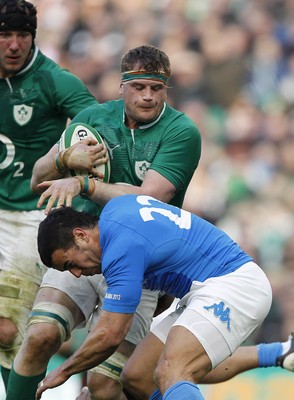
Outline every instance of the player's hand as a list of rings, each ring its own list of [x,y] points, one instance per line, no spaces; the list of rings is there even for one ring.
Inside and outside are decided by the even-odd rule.
[[[40,383],[38,386],[36,393],[36,400],[40,400],[42,395],[47,389],[51,389],[61,385],[62,384],[67,381],[69,377],[64,374],[61,367],[59,367],[50,372]]]
[[[87,138],[82,140],[63,151],[62,160],[65,166],[69,169],[77,170],[81,170],[85,172],[90,172],[94,177],[103,178],[99,172],[93,167],[104,164],[108,161],[107,153],[107,149],[103,145],[98,143],[95,139],[91,138]]]
[[[81,186],[79,180],[74,177],[69,178],[65,178],[57,180],[49,181],[45,181],[39,184],[38,183],[38,188],[42,189],[42,190],[46,189],[41,195],[37,204],[38,209],[48,200],[47,205],[45,209],[45,214],[48,214],[54,205],[57,200],[56,207],[67,206],[72,206],[72,199],[78,195],[81,190]]]

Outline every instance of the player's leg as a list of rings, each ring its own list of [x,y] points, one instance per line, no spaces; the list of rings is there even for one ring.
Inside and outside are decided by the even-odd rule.
[[[0,235],[0,357],[1,373],[6,387],[10,371],[13,361],[23,339],[27,322],[28,316],[30,312],[43,276],[47,268],[41,264],[37,248],[37,228],[40,222],[44,217],[43,211],[18,212],[13,212],[0,210],[0,222],[1,226]]]
[[[91,288],[86,277],[78,279],[69,273],[62,273],[58,271],[49,269],[45,275],[31,314],[25,338],[15,359],[14,366],[9,379],[7,394],[7,400],[34,399],[37,386],[45,374],[49,360],[57,351],[65,340],[69,339],[72,329],[88,318],[94,307],[97,302],[97,294]],[[82,305],[77,306],[81,302]]]
[[[134,352],[125,364],[121,374],[121,378],[124,388],[137,399],[143,400],[147,400],[156,388],[153,378],[154,371],[160,356],[164,348],[164,343],[156,336],[151,331],[136,348]],[[144,350],[148,348],[148,351]]]
[[[268,343],[256,346],[244,346],[240,347],[229,357],[204,376],[199,383],[204,384],[212,384],[226,381],[245,371],[260,367],[269,367],[273,366],[280,367],[293,371],[294,369],[293,361],[294,357],[294,335],[290,334],[288,340],[284,342]],[[148,399],[155,387],[153,380],[153,372],[157,363],[159,356],[163,350],[164,344],[159,338],[151,333],[139,345],[131,357],[125,365],[121,376],[124,385],[130,393],[136,393],[139,399]],[[176,313],[173,318],[171,317],[168,325],[171,327],[177,318]],[[140,347],[152,349],[152,353],[144,351],[140,353]],[[263,351],[259,351],[262,345]],[[148,361],[144,358],[148,356]],[[144,381],[141,380],[144,375]]]
[[[39,321],[34,316],[30,320],[24,340],[15,358],[8,385],[7,392],[7,400],[34,399],[38,383],[42,380],[45,375],[50,358],[56,353],[65,339],[69,336],[74,324],[71,312],[75,315],[77,306],[64,294],[55,289],[44,288],[39,291],[33,311],[39,312]],[[61,321],[68,321],[68,330],[65,330]],[[44,315],[44,320],[42,317],[42,312]],[[46,318],[46,313],[50,316]]]
[[[208,384],[223,382],[232,378],[241,373],[255,368],[280,367],[288,370],[294,373],[294,336],[291,332],[287,341],[283,342],[264,343],[254,346],[241,346],[228,358],[206,375],[201,381],[201,383]]]
[[[121,372],[125,363],[135,349],[135,345],[127,341],[123,341],[116,352],[101,365],[88,372],[87,379],[88,388],[91,395],[90,399],[101,400],[126,400],[123,389],[120,377]]]
[[[262,345],[264,348],[263,352],[266,356],[259,354],[260,345],[256,346],[244,346],[240,347],[229,357],[204,376],[199,383],[204,384],[212,384],[226,381],[245,371],[260,367],[271,366],[283,367],[282,362],[286,360],[287,369],[293,372],[294,368],[293,362],[294,356],[294,337],[292,333],[286,342],[267,343]],[[164,343],[156,336],[151,333],[138,346],[132,356],[125,365],[121,376],[124,386],[131,393],[135,393],[139,399],[148,399],[155,388],[153,377],[153,373],[158,359],[164,348]],[[176,314],[170,318],[168,326],[171,327],[177,318]],[[148,352],[140,352],[140,347],[152,349],[152,353]],[[273,345],[276,349],[280,348],[281,352],[277,351],[272,358]],[[265,359],[273,361],[265,363]],[[148,356],[148,361],[144,358]],[[144,376],[144,380],[142,382],[142,376]]]
[[[271,307],[272,294],[269,282],[262,270],[255,263],[248,263],[236,271],[222,277],[212,278],[202,283],[194,282],[190,292],[181,300],[180,304],[186,307],[173,326],[168,335],[164,350],[156,367],[154,377],[158,387],[166,400],[176,399],[182,392],[182,398],[188,397],[193,394],[197,399],[203,398],[194,382],[199,383],[208,372],[229,357],[263,321]]]
[[[155,380],[165,398],[183,398],[184,393],[194,393],[196,399],[202,397],[194,383],[200,383],[211,368],[216,367],[232,353],[258,325],[264,318],[270,306],[271,294],[269,285],[264,275],[254,264],[224,278],[220,278],[220,285],[217,279],[208,280],[207,283],[195,284],[195,290],[191,291],[180,303],[186,308],[176,321],[169,334],[165,349],[155,370]],[[142,342],[142,346],[137,349],[126,365],[123,373],[124,384],[136,393],[145,385],[141,382],[145,381],[144,368],[140,367],[140,355],[146,360],[151,349]],[[152,330],[162,342],[164,342],[173,319],[169,315]],[[160,391],[156,390],[151,399],[161,399]],[[250,302],[257,298],[259,307],[250,307]],[[214,303],[215,297],[226,300],[218,304]],[[231,319],[231,315],[239,315],[238,321]],[[137,383],[133,378],[135,368],[137,372]],[[254,275],[254,279],[248,280],[247,273]],[[264,293],[260,293],[259,287],[264,287]],[[138,360],[139,368],[134,361],[134,368],[132,360]],[[253,316],[248,311],[248,307],[252,310]],[[145,397],[141,394],[142,399],[148,398],[145,392]],[[209,296],[211,296],[211,306],[209,306]],[[224,305],[229,304],[229,309]],[[230,329],[232,324],[235,329]],[[142,354],[137,354],[140,349]],[[150,380],[150,374],[146,377]],[[173,315],[176,317],[177,310]]]
[[[35,295],[38,289],[38,285],[4,271],[1,271],[0,276],[1,293],[0,310],[0,354],[1,374],[6,387],[7,385],[9,376],[13,361],[24,337],[28,316],[34,301]],[[13,295],[7,298],[8,292]],[[1,290],[5,286],[5,293]],[[23,289],[19,290],[22,285]]]
[[[145,400],[150,398],[154,399],[162,399],[162,395],[156,387],[153,379],[155,375],[156,382],[162,393],[166,392],[168,388],[172,386],[179,381],[186,381],[186,385],[188,385],[198,393],[196,398],[203,399],[193,381],[197,378],[197,374],[204,375],[211,367],[211,362],[204,349],[192,333],[182,327],[172,327],[166,346],[157,336],[150,332],[146,337],[137,347],[135,351],[126,364],[121,376],[123,383],[126,388],[136,399]],[[193,366],[190,359],[196,356],[198,357],[197,365]],[[182,393],[176,398],[184,398]],[[161,337],[165,334],[164,330],[160,334]],[[166,323],[163,327],[164,329],[169,325]],[[170,364],[166,365],[167,359]]]

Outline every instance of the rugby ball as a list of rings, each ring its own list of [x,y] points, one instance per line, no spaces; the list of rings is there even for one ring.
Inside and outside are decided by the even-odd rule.
[[[59,143],[59,151],[66,149],[82,140],[90,137],[94,138],[97,142],[102,144],[107,149],[107,147],[103,139],[99,133],[95,129],[89,125],[85,123],[73,123],[66,128],[62,134]],[[111,169],[108,151],[107,152],[108,159],[107,163],[94,167],[104,175],[104,179],[99,179],[104,182],[109,182]],[[91,173],[88,173],[83,170],[69,170],[69,174],[66,176],[83,176],[87,175],[91,178],[93,177]]]

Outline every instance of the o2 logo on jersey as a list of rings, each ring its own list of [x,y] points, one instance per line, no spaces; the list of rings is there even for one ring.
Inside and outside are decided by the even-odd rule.
[[[15,155],[15,147],[14,145],[8,137],[2,134],[0,134],[0,140],[6,148],[6,156],[0,163],[0,170],[9,167],[12,163],[14,159]],[[15,172],[14,171],[13,177],[19,177],[23,176],[24,162],[20,161],[16,161],[18,162],[14,162]]]
[[[6,148],[6,156],[4,160],[0,163],[0,169],[4,169],[8,167],[12,162],[15,156],[15,147],[14,145],[8,137],[2,134],[0,134],[0,141],[3,143]]]
[[[142,207],[140,210],[140,214],[144,222],[150,221],[155,219],[153,215],[157,213],[167,217],[171,221],[175,223],[181,229],[187,229],[187,230],[191,228],[191,213],[181,209],[177,209],[180,211],[180,215],[175,214],[171,210],[164,208],[156,207],[152,207],[150,201],[165,204],[160,201],[156,199],[149,196],[138,196],[136,200],[139,204],[143,205],[147,205],[149,207]]]

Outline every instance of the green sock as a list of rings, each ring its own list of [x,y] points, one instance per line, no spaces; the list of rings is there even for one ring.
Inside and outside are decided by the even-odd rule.
[[[6,367],[1,366],[1,373],[5,389],[6,391],[7,389],[8,381],[9,379],[10,369],[4,368]]]
[[[8,383],[7,390],[7,395],[6,400],[35,400],[35,396],[38,385],[42,380],[45,377],[46,371],[39,375],[35,376],[23,376],[14,371],[12,366]]]

